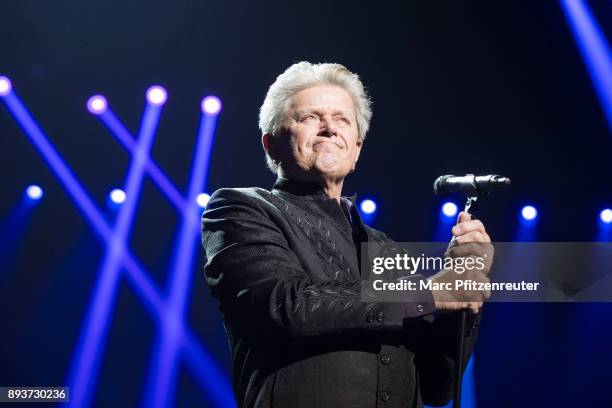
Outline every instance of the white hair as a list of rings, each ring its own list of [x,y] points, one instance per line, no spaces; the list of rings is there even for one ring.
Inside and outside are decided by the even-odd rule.
[[[369,126],[372,115],[371,100],[357,74],[353,73],[341,64],[325,63],[318,64],[302,61],[292,65],[276,78],[275,82],[269,88],[259,114],[259,127],[262,133],[277,136],[281,130],[283,124],[293,96],[299,91],[316,86],[327,85],[334,85],[342,88],[351,96],[354,106],[359,140],[364,142]],[[278,168],[266,152],[266,159],[268,167],[276,174]]]

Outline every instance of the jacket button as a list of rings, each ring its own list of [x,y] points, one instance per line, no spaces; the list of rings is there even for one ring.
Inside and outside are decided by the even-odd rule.
[[[376,318],[377,321],[382,323],[384,320],[384,314],[382,311],[377,313]]]
[[[425,307],[421,304],[418,304],[416,308],[418,312],[423,312],[424,308]]]
[[[383,402],[387,402],[388,401],[390,397],[388,393],[389,392],[383,391],[380,393],[380,397]]]
[[[390,356],[386,354],[383,354],[381,357],[381,362],[385,365],[386,365],[390,364],[391,360]]]
[[[375,316],[372,314],[368,314],[366,318],[366,320],[368,323],[372,323],[375,319]]]

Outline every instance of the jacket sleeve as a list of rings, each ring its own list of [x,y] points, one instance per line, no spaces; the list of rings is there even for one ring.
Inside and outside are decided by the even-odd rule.
[[[357,330],[400,330],[410,321],[432,313],[434,304],[417,307],[410,303],[377,303],[361,302],[361,280],[314,280],[306,274],[279,227],[273,222],[257,199],[240,190],[232,189],[222,189],[214,192],[202,217],[203,243],[206,259],[205,274],[213,296],[217,298],[227,324],[244,335],[275,335],[281,333],[291,336],[306,336]]]

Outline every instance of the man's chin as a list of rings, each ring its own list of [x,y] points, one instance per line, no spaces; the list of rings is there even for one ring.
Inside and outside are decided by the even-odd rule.
[[[316,171],[324,177],[326,178],[343,179],[348,175],[350,171],[340,166],[336,165],[321,165],[319,164],[315,166]]]

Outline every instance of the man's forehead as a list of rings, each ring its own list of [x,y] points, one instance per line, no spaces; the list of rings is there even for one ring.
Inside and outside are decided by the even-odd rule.
[[[346,98],[333,95],[323,92],[310,92],[306,95],[296,95],[292,98],[290,106],[292,111],[296,114],[307,112],[320,111],[332,113],[336,113],[338,112],[351,115],[354,114],[354,106],[350,97]]]
[[[336,86],[317,86],[315,87],[307,88],[296,93],[291,99],[291,104],[293,108],[298,109],[323,108],[336,109],[353,109],[353,103],[352,99],[346,90]]]

